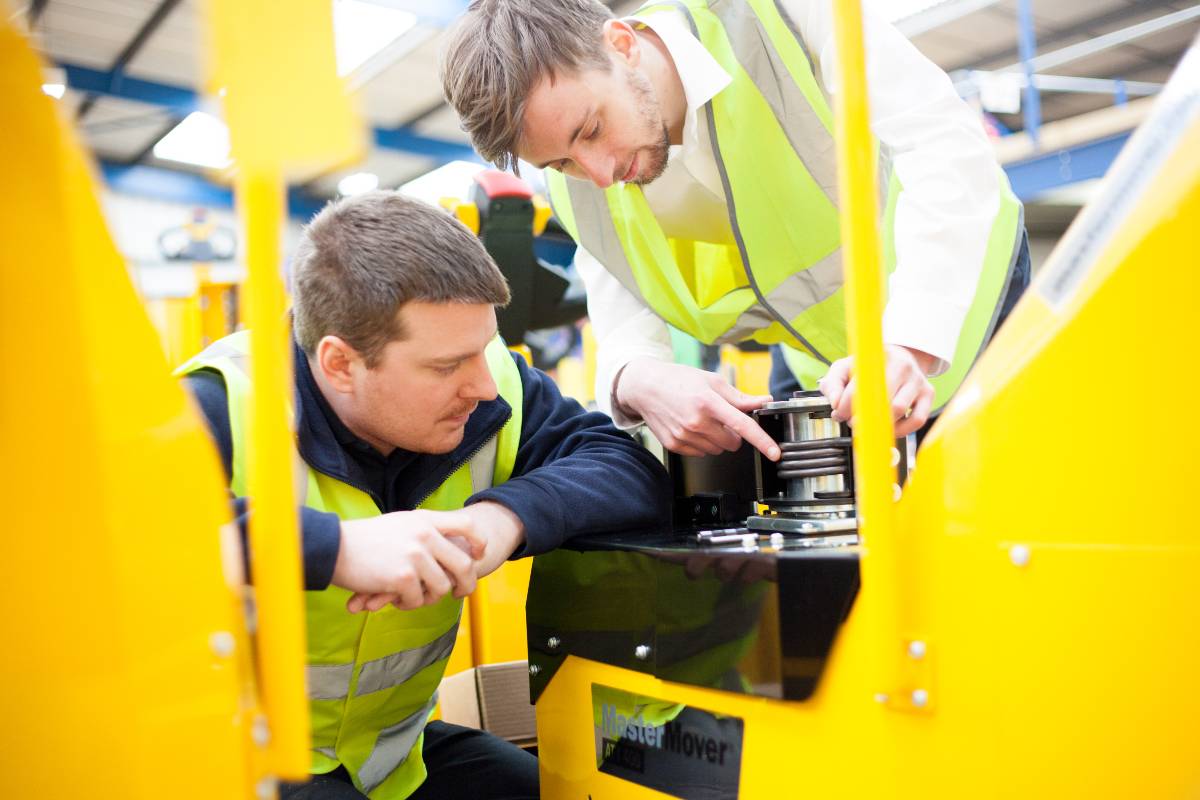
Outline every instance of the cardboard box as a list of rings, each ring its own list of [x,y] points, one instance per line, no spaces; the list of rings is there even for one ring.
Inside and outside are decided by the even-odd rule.
[[[481,729],[521,746],[529,746],[536,743],[536,726],[534,706],[530,703],[528,661],[522,660],[480,666],[444,678],[439,687],[441,718],[446,722]]]

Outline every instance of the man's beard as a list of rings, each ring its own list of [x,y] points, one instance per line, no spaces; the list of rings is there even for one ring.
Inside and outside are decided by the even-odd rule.
[[[657,143],[647,148],[640,148],[638,152],[650,154],[643,157],[644,163],[639,175],[629,182],[639,185],[646,185],[661,176],[666,169],[671,142],[668,129],[662,118],[649,81],[643,75],[630,68],[627,75],[628,86],[636,98],[638,115],[650,133],[656,128],[662,133]]]

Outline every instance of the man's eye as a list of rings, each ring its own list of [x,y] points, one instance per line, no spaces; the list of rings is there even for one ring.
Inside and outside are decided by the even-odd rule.
[[[595,138],[598,134],[600,130],[600,123],[597,121],[593,129],[589,132],[585,138],[590,139]]]
[[[458,363],[448,366],[433,368],[436,374],[448,376],[454,373],[458,368],[459,364]]]

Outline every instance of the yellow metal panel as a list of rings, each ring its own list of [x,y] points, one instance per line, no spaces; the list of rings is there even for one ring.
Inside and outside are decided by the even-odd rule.
[[[835,0],[834,28],[841,101],[835,105],[838,193],[842,201],[840,217],[842,249],[844,253],[847,331],[850,354],[854,357],[854,408],[853,449],[860,531],[865,547],[862,567],[864,590],[859,602],[875,633],[876,690],[895,696],[893,684],[897,679],[899,645],[896,616],[901,599],[898,584],[898,559],[892,490],[897,475],[889,457],[893,444],[890,404],[886,388],[882,327],[884,279],[878,221],[877,147],[870,132],[861,10],[861,0]]]
[[[158,333],[170,365],[177,366],[196,353],[202,347],[202,328],[201,309],[197,298],[193,296],[153,298],[146,301],[146,310]]]
[[[1194,498],[1200,425],[1192,376],[1195,303],[1200,294],[1200,114],[1176,108],[1145,141],[1168,141],[1168,125],[1186,125],[1172,154],[1160,162],[1131,160],[1123,177],[1109,177],[1119,196],[1129,175],[1152,176],[1128,215],[1101,214],[1068,236],[945,412],[921,451],[915,472],[897,508],[895,572],[905,602],[897,607],[896,669],[887,702],[877,702],[879,634],[865,601],[880,588],[864,568],[862,591],[839,635],[816,693],[804,703],[788,703],[669,684],[641,674],[568,657],[537,705],[543,798],[631,798],[660,796],[596,771],[591,696],[593,682],[738,717],[746,721],[740,797],[1192,798],[1200,795],[1200,740],[1194,735],[1200,697],[1191,687],[1200,671],[1200,604],[1194,595],[1200,557]],[[1098,256],[1076,259],[1072,244],[1112,235]],[[1065,294],[1055,287],[1063,268],[1075,269],[1079,285]],[[920,658],[906,654],[906,641],[925,644]],[[1120,379],[1131,371],[1147,380],[1125,386]],[[928,698],[923,708],[911,702],[918,689]]]
[[[255,711],[237,580],[223,566],[218,530],[230,515],[217,457],[200,420],[176,382],[101,218],[89,169],[73,136],[41,89],[42,70],[7,10],[0,17],[0,137],[6,200],[0,219],[3,260],[0,265],[0,357],[13,368],[0,391],[0,432],[5,454],[0,491],[9,559],[0,618],[0,691],[6,718],[0,795],[5,797],[252,798],[257,774],[249,738]]]
[[[291,348],[280,269],[285,177],[292,170],[322,169],[361,155],[364,136],[343,81],[336,75],[331,6],[328,0],[296,0],[283,4],[260,0],[209,0],[206,31],[209,35],[209,88],[220,91],[235,165],[238,206],[247,235],[246,321],[251,332],[253,395],[251,399],[247,488],[254,512],[251,523],[253,571],[260,618],[258,651],[266,706],[273,729],[268,748],[272,767],[283,778],[299,778],[309,774],[309,714],[304,682],[305,645],[291,437],[285,409],[291,394]]]
[[[744,351],[732,345],[723,345],[720,352],[721,356],[720,372],[731,385],[746,393],[753,395],[769,395],[769,382],[771,367],[771,357],[769,351]]]
[[[475,592],[470,597],[472,651],[475,665],[527,659],[527,649],[525,619],[525,605],[533,559],[525,559],[507,562],[498,570],[480,581]]]

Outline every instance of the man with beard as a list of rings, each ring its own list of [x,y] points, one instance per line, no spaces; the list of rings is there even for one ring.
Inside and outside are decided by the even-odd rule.
[[[545,552],[582,533],[662,524],[669,517],[670,485],[661,463],[599,413],[587,413],[499,341],[494,308],[510,299],[506,281],[477,238],[442,210],[393,192],[377,191],[333,202],[307,226],[292,265],[295,386],[293,408],[305,586],[313,781],[282,787],[281,796],[293,800],[538,797],[536,758],[484,732],[429,720],[457,631],[463,597],[506,560]],[[180,368],[212,430],[244,523],[249,377],[248,331],[218,341]]]
[[[769,398],[744,395],[715,374],[672,363],[668,324],[708,344],[753,339],[776,347],[771,390],[778,396],[799,385],[824,391],[838,419],[852,419],[853,363],[847,356],[831,104],[837,102],[832,11],[828,0],[691,0],[651,3],[627,19],[617,19],[597,0],[475,0],[451,35],[441,67],[445,93],[480,154],[504,168],[523,160],[544,169],[555,213],[580,246],[575,260],[588,290],[590,314],[598,340],[597,398],[623,428],[645,423],[667,448],[690,456],[736,449],[744,438],[774,460],[780,449],[746,413]],[[1029,263],[1021,211],[976,116],[957,96],[948,78],[890,25],[868,11],[865,16],[872,123],[882,163],[885,255],[889,272],[889,297],[883,320],[888,384],[898,436],[918,429],[945,404],[1028,281]]]

